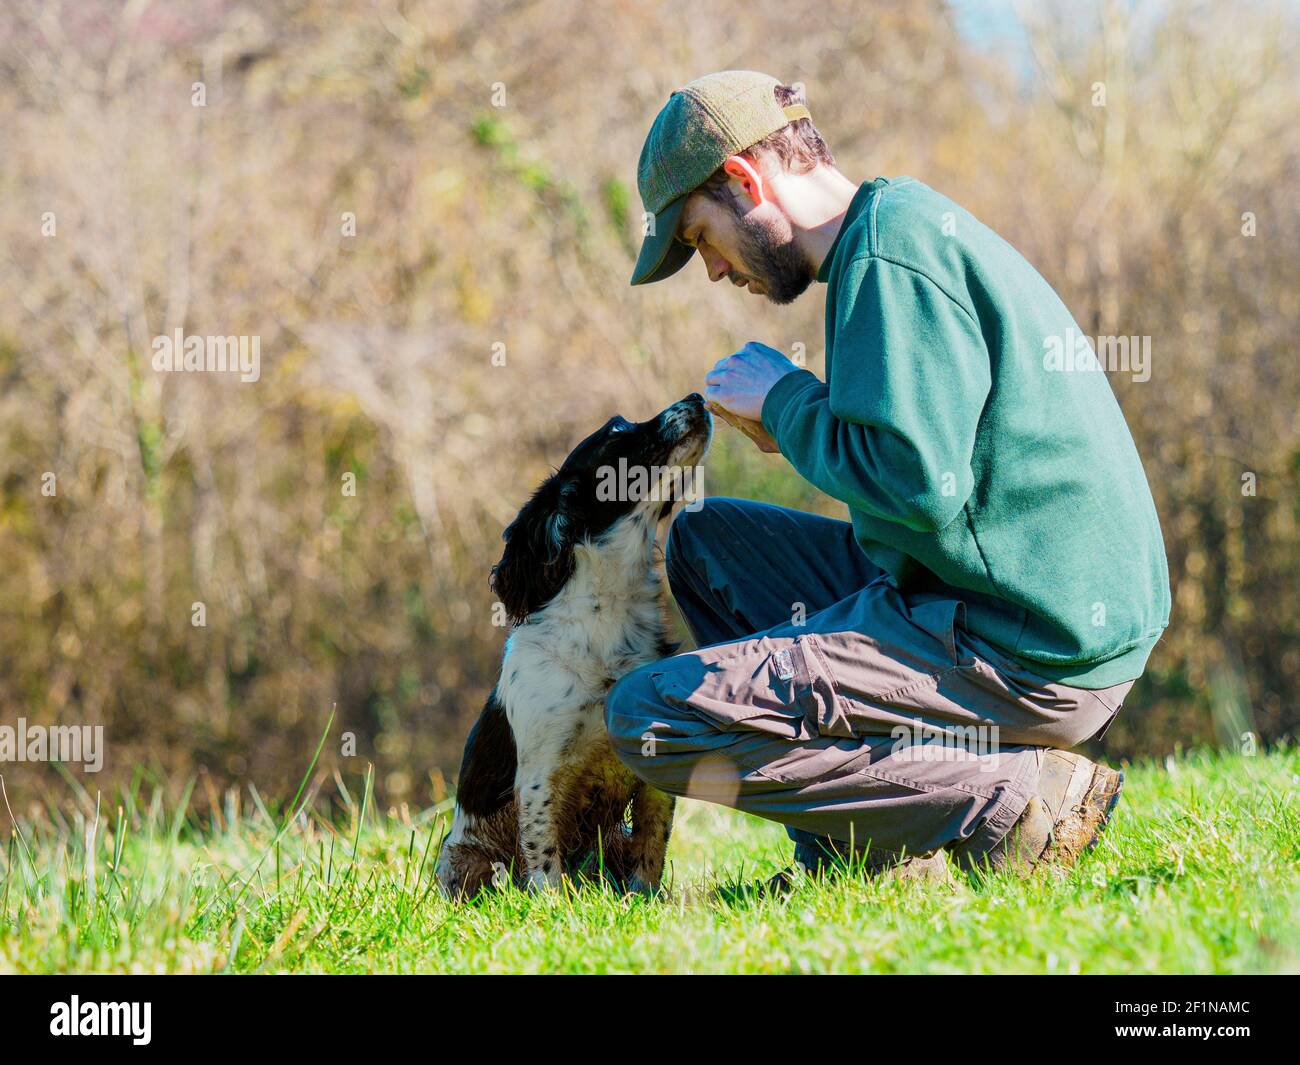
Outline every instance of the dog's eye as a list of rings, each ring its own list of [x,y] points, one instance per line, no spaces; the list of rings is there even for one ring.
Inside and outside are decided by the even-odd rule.
[[[627,430],[631,427],[629,423],[622,421],[612,422],[610,428],[610,432],[613,433],[622,432]]]

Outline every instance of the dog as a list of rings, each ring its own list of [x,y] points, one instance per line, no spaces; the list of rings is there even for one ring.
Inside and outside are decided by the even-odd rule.
[[[434,870],[440,889],[451,899],[469,898],[486,886],[511,882],[533,890],[558,886],[564,876],[603,878],[623,890],[652,893],[660,889],[675,800],[638,780],[615,756],[603,723],[603,703],[614,683],[632,669],[670,655],[662,583],[653,560],[657,526],[689,492],[682,488],[710,446],[712,421],[701,396],[693,393],[646,422],[631,423],[617,415],[578,445],[555,474],[546,480],[505,530],[503,556],[492,572],[491,585],[514,626],[506,644],[499,680],[466,740],[452,822]]]

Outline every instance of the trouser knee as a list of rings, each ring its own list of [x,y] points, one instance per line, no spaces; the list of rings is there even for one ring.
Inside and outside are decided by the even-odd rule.
[[[605,724],[611,744],[617,757],[633,772],[645,779],[650,779],[643,769],[653,748],[653,735],[647,731],[659,699],[647,667],[643,667],[626,675],[616,683],[607,695],[604,711]]]
[[[719,545],[726,544],[733,533],[737,523],[745,513],[746,501],[721,497],[712,497],[700,501],[699,505],[679,511],[670,526],[665,547],[665,562],[670,584],[675,590],[692,574],[703,573],[706,559],[717,552]]]

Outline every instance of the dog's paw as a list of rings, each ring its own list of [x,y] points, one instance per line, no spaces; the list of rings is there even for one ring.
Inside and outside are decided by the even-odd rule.
[[[634,874],[627,880],[624,894],[652,898],[667,897],[668,889],[662,885],[655,885]]]
[[[560,890],[562,877],[557,873],[547,873],[541,870],[535,870],[529,873],[527,880],[527,891],[531,894],[548,894]]]

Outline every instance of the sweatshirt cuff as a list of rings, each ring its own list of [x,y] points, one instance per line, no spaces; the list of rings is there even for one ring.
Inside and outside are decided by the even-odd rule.
[[[766,395],[761,412],[761,421],[765,429],[780,447],[781,441],[777,429],[786,411],[802,402],[801,397],[809,388],[821,385],[821,380],[808,370],[802,369],[786,374],[777,381]]]

